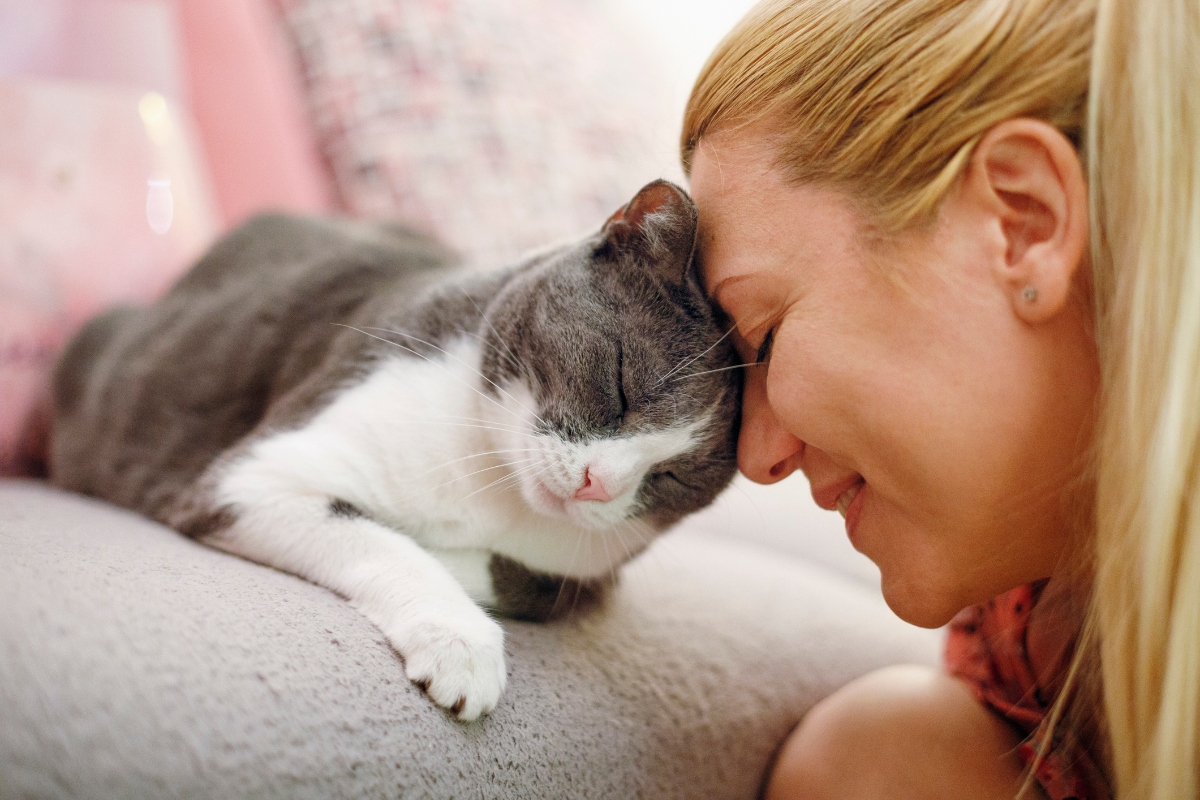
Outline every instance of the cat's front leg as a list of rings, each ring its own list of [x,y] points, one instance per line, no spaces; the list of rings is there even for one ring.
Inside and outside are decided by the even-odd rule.
[[[409,538],[361,515],[352,507],[319,494],[308,494],[270,485],[275,482],[236,468],[219,484],[218,500],[234,517],[233,523],[203,539],[206,544],[297,575],[341,594],[377,625],[404,659],[408,678],[423,687],[435,702],[451,710],[460,720],[469,721],[493,710],[506,683],[502,628],[472,601],[443,565]]]

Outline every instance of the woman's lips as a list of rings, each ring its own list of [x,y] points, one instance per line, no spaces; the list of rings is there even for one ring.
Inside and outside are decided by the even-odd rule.
[[[837,510],[846,521],[847,534],[852,537],[860,515],[864,496],[862,492],[866,485],[865,479],[860,474],[852,474],[836,482],[813,488],[813,497],[818,506],[827,510]]]
[[[845,520],[847,534],[853,545],[855,531],[861,516],[865,495],[862,491],[865,486],[865,482],[861,481],[839,496],[837,503],[837,508]]]
[[[838,501],[845,494],[856,487],[861,485],[864,481],[861,475],[851,473],[834,482],[820,485],[813,485],[812,490],[812,495],[815,502],[820,508],[831,511],[838,509]]]

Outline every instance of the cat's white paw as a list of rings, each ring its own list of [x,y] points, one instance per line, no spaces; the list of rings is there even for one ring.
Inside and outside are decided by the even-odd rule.
[[[408,677],[424,689],[433,701],[448,709],[463,721],[471,721],[495,709],[507,679],[503,643],[504,636],[502,627],[475,606],[453,611],[425,611],[395,626],[389,637],[404,658]]]

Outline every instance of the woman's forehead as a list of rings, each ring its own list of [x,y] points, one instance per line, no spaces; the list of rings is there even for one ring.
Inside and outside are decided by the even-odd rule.
[[[763,161],[750,144],[724,138],[713,140],[705,138],[698,146],[692,163],[691,190],[699,211],[698,243],[707,288],[712,295],[720,284],[745,278],[753,271],[751,264],[761,254],[754,245],[760,237],[757,227],[772,224],[763,206],[770,198],[772,177],[759,161]]]
[[[780,170],[775,167],[766,141],[721,139],[714,142],[701,141],[693,160],[691,192],[699,210],[699,247],[706,288],[715,297],[721,288],[751,279],[764,277],[833,257],[840,259],[857,241],[861,225],[860,214],[842,193],[826,187],[789,183]]]
[[[777,183],[782,185],[782,173],[775,168],[770,144],[765,138],[743,134],[738,136],[726,135],[707,137],[698,144],[691,164],[691,182],[693,193],[704,200],[721,200],[748,203],[754,202],[762,196],[762,190]]]

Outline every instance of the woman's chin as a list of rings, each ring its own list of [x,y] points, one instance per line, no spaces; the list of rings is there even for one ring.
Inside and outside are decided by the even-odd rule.
[[[947,624],[965,605],[945,592],[934,589],[926,582],[916,581],[907,576],[889,578],[888,571],[881,569],[882,579],[881,585],[884,598],[890,609],[902,620],[918,627],[933,629],[939,628]]]

